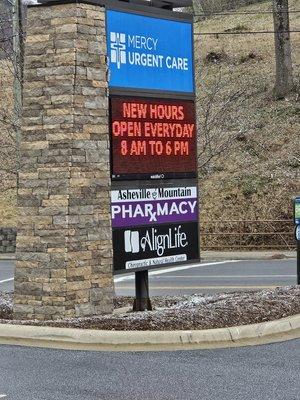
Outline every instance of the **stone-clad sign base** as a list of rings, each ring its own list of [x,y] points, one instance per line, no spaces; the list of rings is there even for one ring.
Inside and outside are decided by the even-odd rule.
[[[53,319],[111,312],[113,307],[112,249],[110,206],[110,183],[106,46],[104,8],[83,4],[69,4],[29,8],[28,15],[24,78],[24,101],[20,155],[21,169],[19,175],[18,202],[20,216],[17,239],[14,308],[15,319]]]

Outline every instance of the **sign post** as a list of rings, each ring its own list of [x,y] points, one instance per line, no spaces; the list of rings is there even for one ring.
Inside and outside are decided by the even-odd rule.
[[[197,168],[197,144],[193,54],[193,32],[192,17],[187,14],[129,4],[121,9],[107,9],[106,14],[107,40],[107,48],[109,60],[109,82],[111,170],[112,187],[111,196],[111,210],[113,234],[113,254],[114,274],[135,273],[136,297],[134,303],[134,310],[139,311],[150,310],[148,269],[165,267],[199,260],[198,197]]]
[[[297,284],[300,285],[300,196],[294,199],[294,214],[295,232],[295,236],[297,243]]]
[[[297,284],[300,285],[300,226],[299,224],[296,228],[297,238]]]
[[[149,289],[148,270],[144,270],[146,271],[141,271],[135,272],[135,292],[136,294],[133,306],[133,310],[136,311],[141,311],[152,310],[152,307],[149,295]]]

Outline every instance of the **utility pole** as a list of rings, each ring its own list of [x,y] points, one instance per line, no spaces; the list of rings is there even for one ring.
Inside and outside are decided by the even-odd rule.
[[[277,99],[285,98],[293,89],[293,76],[292,63],[291,50],[290,35],[289,12],[288,0],[273,0],[273,17],[274,21],[275,43],[276,71],[276,80],[274,90],[274,94]]]
[[[12,6],[12,13],[13,35],[13,57],[14,83],[13,87],[14,95],[14,122],[16,137],[17,159],[17,170],[19,170],[19,165],[20,159],[19,155],[20,133],[20,124],[22,105],[22,94],[23,72],[23,59],[24,55],[23,46],[23,32],[22,13],[22,9],[21,0],[7,0]]]

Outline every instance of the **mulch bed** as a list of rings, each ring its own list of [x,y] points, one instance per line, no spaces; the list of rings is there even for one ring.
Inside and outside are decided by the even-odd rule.
[[[176,296],[156,297],[151,298],[154,311],[140,312],[131,312],[101,316],[67,319],[56,321],[20,321],[12,319],[12,294],[6,293],[0,293],[0,322],[3,323],[75,328],[109,330],[189,330],[218,328],[264,322],[282,318],[300,313],[300,286],[288,286],[269,290],[260,290],[244,292],[224,293],[209,295]],[[115,308],[132,306],[133,297],[116,297],[115,302]]]

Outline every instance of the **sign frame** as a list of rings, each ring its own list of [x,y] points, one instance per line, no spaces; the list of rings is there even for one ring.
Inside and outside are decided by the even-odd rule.
[[[193,92],[181,92],[164,90],[137,88],[132,88],[109,86],[109,99],[114,96],[131,97],[154,98],[178,100],[192,100],[195,105],[195,128],[197,133],[196,101],[195,55],[194,54],[194,23],[192,14],[177,12],[170,9],[166,9],[137,4],[138,3],[125,3],[112,1],[107,3],[106,10],[108,10],[132,13],[143,16],[154,17],[170,20],[186,22],[191,24],[192,61],[193,75]],[[198,218],[197,222],[198,226],[197,235],[198,254],[196,259],[172,263],[149,266],[147,268],[131,269],[122,269],[116,270],[113,262],[113,275],[122,275],[130,273],[135,273],[136,281],[138,276],[145,278],[146,286],[148,286],[147,271],[163,268],[175,267],[179,265],[188,265],[200,262],[201,257],[200,234],[199,230],[200,214],[200,204],[198,174],[198,166],[195,173],[188,176],[184,176],[177,175],[175,179],[173,176],[164,176],[163,179],[145,179],[145,176],[137,176],[128,180],[123,178],[111,180],[111,190],[115,190],[123,188],[128,188],[147,187],[168,185],[172,186],[182,184],[182,186],[191,186],[194,184],[197,188],[197,196]],[[111,178],[112,176],[112,150],[110,152]],[[197,134],[196,135],[196,161],[198,158]],[[111,136],[111,113],[109,113],[109,128]],[[105,16],[107,24],[107,13]],[[130,229],[135,227],[127,227]],[[113,247],[113,255],[115,250]]]

